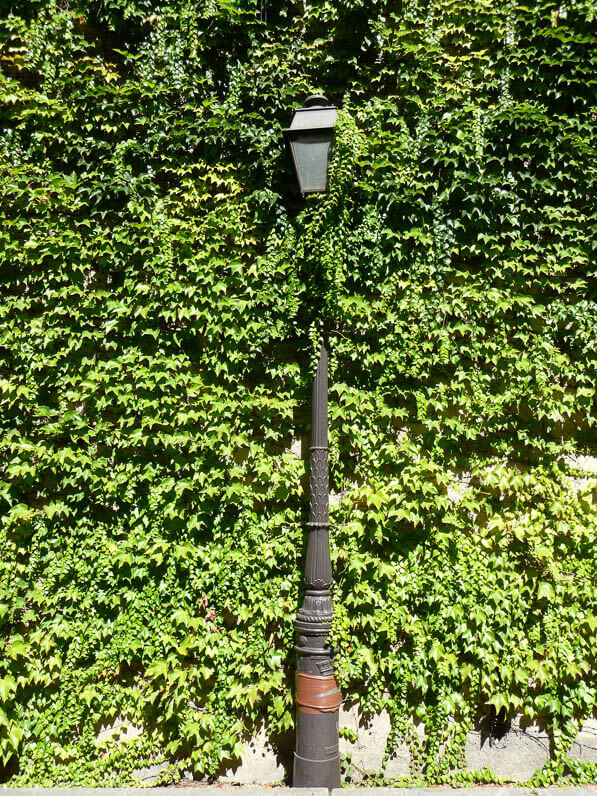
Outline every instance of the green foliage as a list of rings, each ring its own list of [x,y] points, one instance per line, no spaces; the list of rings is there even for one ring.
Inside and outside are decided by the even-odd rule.
[[[595,778],[595,768],[566,756],[577,729],[595,710],[595,485],[574,468],[574,455],[595,451],[597,340],[592,220],[595,174],[593,1],[519,3],[490,0],[303,0],[104,0],[14,0],[0,21],[1,184],[0,267],[0,766],[9,784],[126,785],[144,763],[169,761],[162,780],[175,780],[184,769],[212,776],[260,724],[272,737],[292,731],[292,621],[299,597],[306,465],[288,450],[293,438],[306,435],[312,352],[323,330],[329,335],[333,352],[330,401],[332,486],[341,499],[333,509],[337,664],[344,695],[370,716],[385,707],[393,723],[385,759],[404,740],[411,746],[412,782],[498,781],[492,773],[462,771],[465,734],[481,717],[505,721],[517,714],[546,723],[554,739],[552,760],[531,782]],[[299,200],[281,143],[281,130],[309,91],[324,90],[342,109],[329,194]],[[120,732],[97,734],[116,719],[125,723]]]

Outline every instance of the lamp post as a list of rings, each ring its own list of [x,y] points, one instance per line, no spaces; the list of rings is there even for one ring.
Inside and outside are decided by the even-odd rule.
[[[312,388],[312,426],[310,456],[310,497],[307,548],[304,578],[306,586],[304,599],[295,621],[297,662],[296,681],[296,745],[293,781],[294,787],[326,787],[330,789],[340,786],[339,728],[339,712],[341,697],[333,672],[332,652],[327,642],[334,613],[330,590],[332,575],[329,544],[328,491],[328,341],[324,337]],[[290,126],[284,133],[291,153],[301,194],[323,193],[327,190],[328,167],[337,113],[323,95],[312,95],[306,100],[305,108],[297,110]]]

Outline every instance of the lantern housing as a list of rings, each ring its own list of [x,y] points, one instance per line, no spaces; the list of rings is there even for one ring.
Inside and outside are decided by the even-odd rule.
[[[312,95],[307,98],[304,108],[297,109],[291,123],[290,127],[284,130],[285,139],[291,152],[300,191],[303,195],[309,193],[322,193],[326,191],[328,179],[328,168],[334,136],[334,129],[337,118],[337,111],[334,106],[330,106],[326,97],[322,95]]]

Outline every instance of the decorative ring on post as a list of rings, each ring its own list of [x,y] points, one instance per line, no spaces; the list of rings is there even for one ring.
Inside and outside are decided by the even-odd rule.
[[[296,672],[296,702],[299,711],[310,714],[327,713],[337,711],[342,703],[341,695],[333,675],[324,677],[305,674],[301,672]]]

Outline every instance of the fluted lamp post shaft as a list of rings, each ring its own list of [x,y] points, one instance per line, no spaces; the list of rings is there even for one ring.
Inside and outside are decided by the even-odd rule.
[[[333,608],[330,590],[332,575],[329,543],[328,498],[328,436],[327,432],[328,348],[325,340],[322,345],[316,374],[313,381],[312,434],[310,453],[310,499],[305,577],[306,590],[302,605],[295,621],[298,660],[296,676],[297,727],[293,785],[297,787],[323,787],[334,788],[340,786],[339,730],[339,711],[341,696],[335,680],[328,638],[333,617]]]

